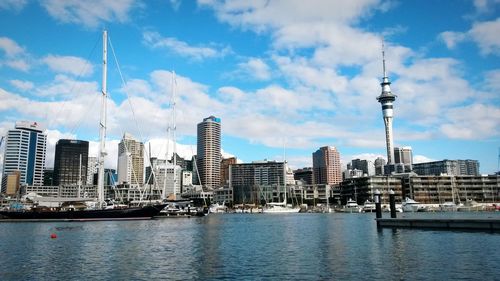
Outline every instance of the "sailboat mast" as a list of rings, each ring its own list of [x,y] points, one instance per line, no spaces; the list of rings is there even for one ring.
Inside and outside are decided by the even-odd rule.
[[[173,109],[172,116],[173,130],[172,134],[173,140],[173,157],[174,155],[173,164],[173,190],[174,200],[177,199],[176,196],[177,192],[176,187],[177,182],[176,171],[176,161],[177,157],[176,144],[176,101],[175,82],[176,84],[175,77],[175,71],[172,71],[172,111]]]
[[[105,29],[103,32],[103,58],[102,89],[100,119],[100,133],[99,131],[100,142],[98,160],[98,201],[101,205],[104,201],[104,164],[106,153],[105,149],[106,127],[106,119],[107,109],[106,105],[107,99],[107,83],[106,85],[107,77],[107,32]]]

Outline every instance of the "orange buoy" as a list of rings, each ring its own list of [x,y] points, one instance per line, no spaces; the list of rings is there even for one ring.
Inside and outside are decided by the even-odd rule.
[[[57,235],[54,233],[53,232],[50,236],[51,239],[53,239],[57,238]]]

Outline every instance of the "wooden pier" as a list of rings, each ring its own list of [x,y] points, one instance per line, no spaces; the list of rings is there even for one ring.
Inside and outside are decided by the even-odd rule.
[[[478,219],[474,218],[461,218],[459,219],[453,218],[382,218],[376,218],[377,227],[401,228],[427,228],[438,229],[461,230],[484,230],[500,232],[500,218],[482,218]]]

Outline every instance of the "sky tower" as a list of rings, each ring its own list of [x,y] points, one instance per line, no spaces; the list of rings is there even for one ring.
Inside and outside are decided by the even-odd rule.
[[[390,87],[391,82],[389,80],[386,70],[385,59],[384,44],[382,44],[383,70],[384,76],[381,84],[382,90],[381,95],[377,97],[378,102],[380,102],[382,106],[383,117],[385,126],[386,142],[387,151],[388,165],[394,164],[393,135],[392,129],[393,109],[393,103],[397,96],[392,93]]]

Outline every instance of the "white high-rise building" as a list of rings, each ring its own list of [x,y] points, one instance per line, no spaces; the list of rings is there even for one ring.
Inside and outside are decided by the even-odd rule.
[[[211,115],[210,117],[204,118],[202,122],[198,124],[197,129],[198,138],[197,141],[197,166],[200,178],[200,181],[203,186],[211,189],[220,187],[221,169],[221,163],[222,159],[221,152],[221,120]]]
[[[86,185],[92,185],[93,183],[94,178],[94,174],[97,174],[98,162],[98,158],[96,157],[88,157],[87,177]]]
[[[3,168],[3,177],[7,177],[11,173],[18,171],[20,172],[20,184],[43,186],[43,173],[45,166],[47,136],[43,133],[44,129],[41,125],[36,122],[21,121],[15,123],[15,129],[9,130],[5,142],[5,150]]]
[[[128,184],[137,186],[144,184],[144,144],[136,140],[131,134],[125,133],[119,145],[118,154],[118,163],[117,167],[118,177],[118,184],[128,183]]]

